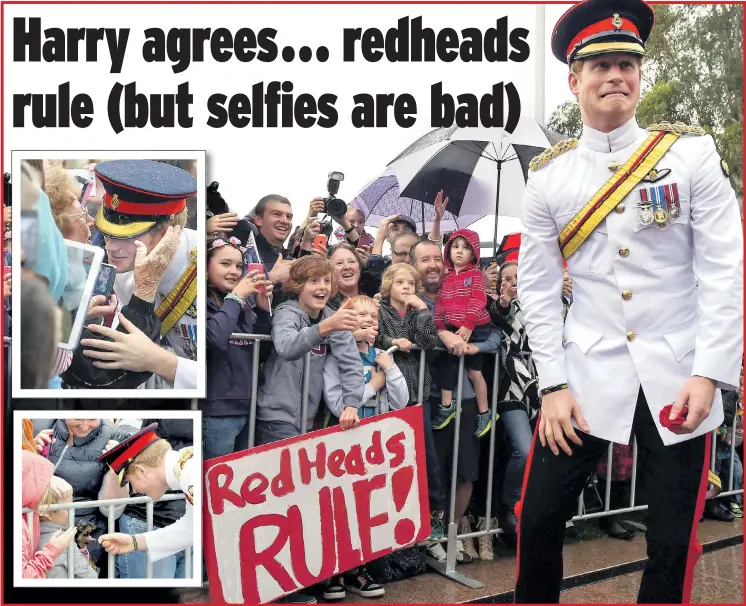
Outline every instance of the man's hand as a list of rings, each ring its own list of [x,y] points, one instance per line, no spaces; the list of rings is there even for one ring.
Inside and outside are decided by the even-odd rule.
[[[231,233],[235,228],[239,220],[237,214],[232,212],[216,215],[207,220],[206,227],[206,236],[213,236],[220,232],[226,232]]]
[[[129,553],[134,551],[134,547],[132,537],[131,535],[122,533],[103,534],[99,537],[98,541],[108,553],[111,553],[117,555]]]
[[[356,331],[358,324],[358,314],[351,309],[351,299],[347,299],[344,303],[332,316],[321,321],[319,325],[319,332],[320,336],[325,337],[333,332],[342,331]]]
[[[465,354],[467,345],[465,341],[454,333],[445,330],[439,332],[439,336],[445,347],[451,355],[460,356]]]
[[[301,245],[301,250],[312,250],[315,238],[321,233],[321,224],[316,221],[311,221],[305,228],[302,236]]]
[[[311,221],[313,219],[320,213],[324,213],[324,202],[323,198],[319,197],[314,197],[309,204],[309,209],[307,217],[307,221]]]
[[[104,317],[115,312],[118,305],[118,301],[116,296],[113,292],[110,296],[109,305],[106,304],[106,297],[103,295],[96,295],[91,298],[89,305],[89,310],[85,320],[91,320]]]
[[[715,393],[716,385],[711,379],[699,376],[692,376],[684,385],[680,391],[669,415],[669,419],[674,419],[684,407],[689,407],[685,422],[674,432],[680,434],[686,434],[694,432],[707,417],[710,412]]]
[[[12,297],[12,273],[8,273],[4,275],[3,286],[4,297],[7,298]]]
[[[41,453],[45,447],[52,444],[55,440],[52,429],[47,429],[40,431],[34,439],[34,443],[36,448],[37,453],[41,454]]]
[[[462,326],[457,330],[456,335],[462,339],[466,343],[468,343],[472,334],[472,330]]]
[[[467,343],[466,345],[466,349],[465,354],[468,355],[475,355],[479,353],[479,350],[477,346],[472,343]]]
[[[392,357],[386,351],[382,351],[376,356],[375,360],[377,364],[381,369],[386,370],[391,369],[394,365],[394,361]]]
[[[407,352],[411,351],[412,346],[412,342],[405,338],[397,338],[392,340],[392,346],[396,346],[399,350],[403,352]]]
[[[356,342],[363,343],[373,346],[376,338],[378,334],[378,327],[372,325],[371,327],[359,329],[353,332],[353,336]]]
[[[572,451],[565,438],[580,446],[582,442],[570,420],[574,419],[581,430],[587,433],[589,429],[578,404],[569,389],[565,389],[542,396],[540,421],[538,431],[542,446],[549,446],[554,455],[559,455],[559,447],[569,456],[573,455]]]
[[[568,298],[572,296],[572,279],[567,275],[563,280],[563,285],[561,293],[562,296]]]
[[[284,284],[289,278],[289,273],[294,261],[292,260],[284,260],[280,254],[278,259],[269,274],[269,280],[274,284],[279,283]]]
[[[358,409],[354,407],[346,407],[343,411],[339,419],[339,422],[343,430],[351,429],[359,425],[360,421],[358,415]]]
[[[178,248],[183,229],[179,226],[169,226],[162,238],[149,254],[145,245],[139,241],[134,241],[137,248],[134,268],[135,290],[135,296],[146,302],[154,302],[156,293],[161,280],[174,257]]]
[[[440,190],[436,196],[434,203],[435,220],[440,222],[445,213],[449,198],[447,197],[443,201],[443,190]]]
[[[162,376],[161,371],[162,366],[168,365],[170,357],[175,357],[172,353],[160,347],[151,341],[146,334],[139,329],[120,313],[119,322],[127,331],[126,333],[104,326],[92,324],[87,327],[92,332],[113,339],[107,342],[102,339],[81,339],[80,344],[84,347],[93,347],[97,349],[83,349],[83,355],[94,360],[93,365],[97,368],[103,368],[108,370],[123,369],[138,372],[150,371]]]

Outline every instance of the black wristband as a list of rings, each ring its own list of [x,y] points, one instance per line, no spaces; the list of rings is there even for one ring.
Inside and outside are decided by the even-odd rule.
[[[540,395],[543,396],[559,391],[569,388],[567,383],[562,383],[558,384],[540,390]]]
[[[344,230],[345,235],[346,234],[349,234],[356,229],[354,228],[356,227],[352,226],[348,229]]]

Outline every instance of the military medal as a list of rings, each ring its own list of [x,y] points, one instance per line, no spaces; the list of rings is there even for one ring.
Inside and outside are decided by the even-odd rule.
[[[180,325],[181,334],[183,341],[183,347],[184,353],[189,360],[197,360],[197,326],[195,325],[184,323]]]
[[[671,220],[676,220],[680,218],[681,214],[681,207],[678,194],[677,183],[660,186],[659,189],[663,190],[663,194],[668,204],[670,216]]]
[[[652,200],[655,222],[661,227],[666,225],[668,218],[667,206],[665,197],[659,188],[652,188],[650,191],[650,196]]]
[[[639,220],[641,224],[648,225],[652,224],[654,220],[653,206],[649,199],[647,190],[639,189],[640,201],[638,204]]]

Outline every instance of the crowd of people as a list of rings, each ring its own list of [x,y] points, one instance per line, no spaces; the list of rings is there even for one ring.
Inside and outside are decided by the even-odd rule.
[[[383,220],[374,237],[365,230],[365,215],[351,206],[343,216],[324,217],[324,201],[312,199],[306,217],[294,232],[291,202],[279,195],[264,196],[245,219],[230,211],[207,216],[207,299],[206,303],[207,397],[202,403],[204,459],[247,449],[252,392],[257,390],[255,445],[264,444],[337,423],[350,430],[363,418],[411,405],[423,406],[431,532],[426,551],[433,559],[444,561],[445,515],[453,488],[459,535],[501,527],[501,541],[515,547],[518,503],[540,401],[517,285],[520,262],[503,257],[481,260],[478,234],[467,229],[441,235],[438,225],[448,203],[441,192],[435,202],[436,218],[430,234],[420,238],[412,218],[399,214]],[[97,299],[87,312],[93,322],[75,354],[58,349],[59,305],[67,278],[63,271],[40,264],[35,275],[24,275],[21,282],[24,301],[22,331],[34,337],[21,360],[23,383],[37,387],[63,385],[77,359],[91,370],[104,364],[88,355],[105,350],[110,368],[121,368],[117,385],[138,385],[153,374],[173,382],[185,350],[153,345],[164,342],[160,318],[145,327],[113,293],[108,304]],[[72,497],[57,491],[54,502],[121,496],[122,492],[105,491],[107,472],[95,457],[109,442],[123,439],[125,427],[59,421],[35,441],[57,467],[54,473],[73,487]],[[41,229],[39,246],[49,246],[60,236],[84,243],[101,241],[110,254],[122,242],[100,235],[66,168],[49,166],[42,172],[28,164],[23,185],[36,195],[40,227],[47,211],[54,229]],[[727,489],[732,474],[734,490],[742,487],[743,469],[736,449],[731,472],[731,444],[742,444],[742,392],[725,393],[726,419],[718,434],[715,478],[711,478],[710,498]],[[154,275],[162,276],[181,245],[183,225],[163,225],[158,242],[150,242],[134,269],[132,301],[152,299],[144,314],[153,319]],[[367,597],[383,596],[388,567],[376,562],[328,581],[321,592],[328,600],[341,599],[349,590]],[[606,482],[612,482],[611,509],[627,505],[633,452],[630,446],[615,446],[611,471],[603,461],[588,485],[603,496]],[[61,553],[44,564],[28,564],[48,576],[65,575],[65,547],[73,538],[57,531],[65,526],[60,512],[48,512],[36,548]],[[494,559],[494,534],[457,541],[457,562]],[[742,516],[740,495],[708,499],[704,515],[727,522]],[[626,540],[645,528],[643,520],[614,515],[602,523],[610,536]],[[96,541],[82,548],[87,568],[75,561],[76,575],[99,574],[107,559]],[[144,577],[144,554],[118,554],[117,574],[124,578]],[[455,486],[451,487],[459,358],[463,357],[460,431]],[[118,515],[118,527],[127,534],[144,528],[144,506],[132,505]],[[94,539],[106,531],[107,521],[103,510],[78,510],[76,514]],[[39,482],[23,500],[29,507],[40,501],[50,482],[45,463],[29,461]],[[156,563],[154,576],[182,578],[183,556]],[[178,501],[156,505],[155,525],[167,525],[180,516]],[[486,510],[491,432],[496,432],[492,516]],[[306,418],[302,418],[303,357],[312,353]],[[566,271],[560,297],[564,317],[572,303],[572,282]],[[122,311],[117,331],[103,324],[118,309]],[[245,334],[267,335],[258,351]],[[10,280],[6,274],[6,324],[10,313]],[[260,370],[257,385],[252,385],[256,351]],[[644,488],[638,481],[636,504],[644,503]],[[288,601],[305,602],[314,598],[296,593]],[[10,228],[6,225],[6,257],[10,252]],[[420,350],[425,350],[425,369],[420,369]],[[495,363],[500,376],[493,395]],[[497,400],[496,416],[490,411],[493,397]],[[102,336],[97,349],[91,347],[93,338]],[[53,266],[55,255],[44,256]]]
[[[253,342],[235,333],[271,334],[271,343],[261,344],[255,445],[265,444],[337,423],[346,431],[373,414],[412,405],[423,405],[432,540],[444,538],[452,465],[459,359],[464,356],[455,511],[460,534],[500,526],[504,542],[515,547],[517,519],[514,507],[520,498],[525,467],[540,403],[536,376],[517,292],[518,261],[499,258],[480,264],[479,236],[468,228],[441,236],[438,224],[444,208],[442,191],[436,201],[436,222],[428,237],[417,236],[413,219],[399,214],[383,220],[374,239],[364,229],[364,214],[350,206],[344,216],[331,217],[338,226],[325,244],[317,239],[324,223],[321,202],[314,198],[301,225],[292,233],[293,212],[289,200],[279,195],[264,196],[245,219],[229,211],[208,217],[207,399],[202,403],[205,460],[244,449],[249,445],[248,427],[252,388]],[[321,592],[326,600],[342,599],[348,590],[370,598],[384,594],[375,563],[329,580]],[[626,507],[620,496],[629,482],[630,447],[614,451],[611,475],[602,463],[593,486],[614,482],[612,506]],[[458,542],[457,562],[494,559],[493,534]],[[485,510],[490,431],[497,432],[492,504],[497,519],[487,520]],[[707,514],[720,520],[741,516],[739,496],[714,501]],[[627,540],[645,525],[636,519],[611,519],[605,526],[611,536]],[[312,352],[306,418],[302,418],[303,357]],[[491,425],[492,380],[495,362],[499,365],[496,426]],[[566,271],[561,293],[564,316],[572,302],[572,282]],[[428,555],[442,561],[447,556],[440,542],[429,542]],[[735,490],[741,486],[742,470],[736,453]],[[285,599],[301,604],[314,598],[297,593]],[[739,394],[734,393],[734,407],[727,426],[741,406]],[[638,486],[636,504],[644,503],[644,486]],[[420,371],[420,350],[426,350],[426,366]]]
[[[103,538],[107,537],[109,516],[114,515],[116,528],[128,536],[141,534],[147,530],[146,504],[126,504],[113,507],[85,507],[84,502],[129,497],[139,491],[126,485],[122,486],[118,475],[101,460],[102,456],[150,425],[151,421],[134,418],[120,419],[23,419],[22,462],[22,505],[33,510],[32,524],[23,514],[22,531],[22,573],[24,578],[69,578],[69,569],[73,567],[73,577],[79,579],[106,578],[110,573]],[[189,419],[159,419],[157,430],[158,437],[169,443],[168,449],[178,451],[193,446],[193,422]],[[126,579],[146,579],[147,558],[145,552],[136,552],[116,554],[114,577]],[[153,562],[153,578],[175,579],[192,577],[192,570],[187,571],[185,553],[181,551]],[[166,528],[185,515],[185,499],[158,501],[153,506],[153,529]],[[51,509],[52,504],[81,503],[75,510],[75,524],[70,527],[67,509]],[[68,548],[74,541],[73,562],[68,560]],[[147,463],[136,456],[131,465]]]

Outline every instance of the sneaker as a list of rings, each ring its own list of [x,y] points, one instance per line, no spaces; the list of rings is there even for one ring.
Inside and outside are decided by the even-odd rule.
[[[343,578],[345,588],[363,597],[369,598],[381,596],[385,594],[385,590],[383,586],[375,582],[365,567],[360,567],[353,573],[346,573]]]
[[[442,430],[455,418],[456,410],[456,403],[453,399],[451,403],[447,408],[439,404],[437,412],[432,420],[432,429],[437,430]]]
[[[483,413],[479,413],[477,417],[477,424],[476,429],[474,433],[475,437],[480,438],[487,434],[492,426],[492,422],[491,418],[490,411],[488,411]]]
[[[435,560],[439,562],[445,562],[447,558],[447,554],[441,543],[435,543],[426,547],[426,551],[429,556]]]
[[[465,545],[461,539],[457,539],[457,549],[458,553],[456,558],[457,562],[466,563],[472,563],[473,559],[472,555],[467,551]],[[472,549],[473,551],[473,544]]]
[[[345,599],[346,595],[342,576],[336,576],[327,580],[324,586],[323,597],[326,600],[338,600]]]
[[[300,592],[296,592],[287,595],[274,601],[273,603],[278,604],[316,604],[317,600],[312,596]]]
[[[731,503],[730,504],[730,509],[732,514],[737,518],[743,518],[744,516],[743,511],[738,503],[733,502]]]
[[[493,543],[493,535],[484,535],[477,538],[478,551],[480,560],[490,561],[494,560]],[[486,518],[480,516],[478,519],[477,531],[486,531]],[[496,528],[496,521],[493,517],[490,529]]]
[[[478,559],[480,558],[475,548],[473,537],[462,540],[466,552],[471,556],[471,561]],[[469,517],[463,516],[460,521],[458,527],[458,535],[472,533]]]
[[[443,520],[444,515],[443,511],[432,511],[431,514],[431,533],[429,538],[435,540],[444,538],[445,534],[445,526]]]

